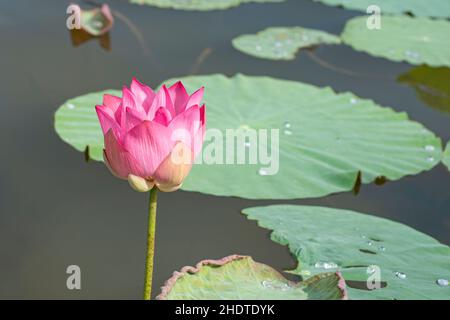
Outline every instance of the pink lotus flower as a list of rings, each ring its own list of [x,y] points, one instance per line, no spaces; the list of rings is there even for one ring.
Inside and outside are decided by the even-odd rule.
[[[177,82],[168,89],[164,84],[158,92],[154,92],[151,88],[133,79],[130,88],[124,87],[122,93],[122,98],[111,95],[105,94],[103,98],[103,105],[97,105],[96,110],[104,136],[104,161],[113,174],[122,179],[127,179],[134,189],[141,192],[149,191],[155,185],[162,191],[168,192],[177,190],[189,172],[196,156],[202,149],[205,127],[205,105],[200,106],[204,91],[203,87],[189,95],[181,82]]]

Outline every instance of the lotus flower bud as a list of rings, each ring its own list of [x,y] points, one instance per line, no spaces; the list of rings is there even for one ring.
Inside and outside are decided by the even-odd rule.
[[[182,83],[178,82],[168,88],[164,84],[158,92],[154,92],[151,88],[133,79],[130,88],[124,87],[122,93],[122,98],[106,94],[103,98],[103,104],[96,106],[97,115],[104,135],[104,160],[107,166],[114,175],[129,182],[132,188],[141,192],[149,191],[155,184],[161,191],[168,192],[178,190],[189,173],[195,158],[202,148],[206,125],[205,112],[205,105],[199,106],[203,96],[203,88],[199,89],[190,96]]]

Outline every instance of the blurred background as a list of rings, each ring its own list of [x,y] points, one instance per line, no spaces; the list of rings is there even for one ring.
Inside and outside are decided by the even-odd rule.
[[[76,46],[66,25],[66,7],[74,1],[51,0],[30,1],[0,1],[0,39],[1,43],[0,76],[0,298],[73,299],[141,299],[143,289],[148,196],[132,191],[127,184],[113,177],[102,163],[85,162],[84,156],[60,140],[53,129],[53,113],[65,100],[89,92],[121,87],[130,82],[133,76],[154,87],[165,79],[192,74],[222,73],[230,76],[238,72],[250,75],[265,75],[331,87],[339,92],[348,91],[399,111],[406,111],[411,119],[419,121],[447,142],[450,138],[448,123],[450,114],[430,107],[419,100],[414,89],[397,81],[398,76],[412,69],[411,65],[392,62],[355,51],[344,45],[319,47],[311,51],[301,51],[294,61],[285,62],[256,59],[232,49],[231,40],[238,35],[255,32],[270,26],[303,26],[339,34],[347,20],[362,13],[327,6],[307,0],[288,0],[284,3],[266,4],[247,4],[227,10],[196,12],[168,10],[130,4],[125,0],[107,1],[115,16],[115,25],[106,38],[92,39]],[[207,258],[216,259],[235,253],[248,255],[279,270],[294,268],[295,264],[287,249],[269,240],[269,231],[260,228],[240,214],[241,209],[252,206],[280,203],[313,204],[360,211],[402,222],[450,245],[450,180],[447,171],[441,163],[430,171],[383,185],[363,185],[358,195],[348,192],[317,199],[288,201],[259,201],[210,196],[192,192],[160,193],[158,212],[154,286],[154,296],[173,271]],[[66,286],[66,267],[73,264],[81,266],[82,289],[69,291]],[[78,0],[78,4],[85,9],[91,8],[90,3]]]

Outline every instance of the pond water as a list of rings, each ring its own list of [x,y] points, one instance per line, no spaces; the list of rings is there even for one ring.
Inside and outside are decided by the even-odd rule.
[[[59,139],[53,129],[53,113],[65,100],[88,92],[121,87],[135,77],[153,86],[168,78],[193,74],[223,73],[229,75],[239,72],[251,75],[265,75],[331,87],[340,92],[349,91],[400,111],[406,111],[413,120],[420,121],[445,141],[450,140],[450,114],[430,107],[418,98],[414,89],[396,81],[399,75],[411,69],[411,65],[391,62],[354,51],[346,46],[320,46],[313,51],[313,56],[302,51],[294,61],[280,62],[253,58],[232,49],[231,40],[242,33],[253,33],[270,26],[304,26],[339,34],[348,19],[362,13],[325,6],[308,0],[289,0],[283,4],[247,4],[230,10],[206,12],[190,12],[160,9],[129,4],[125,1],[107,1],[118,16],[109,38],[111,50],[104,50],[95,39],[75,48],[65,25],[67,5],[73,1],[50,0],[32,1],[17,0],[0,3],[0,33],[2,57],[0,61],[0,124],[1,128],[0,209],[0,298],[73,298],[140,299],[142,294],[146,242],[147,196],[132,191],[127,184],[113,177],[102,163],[85,162],[82,155]],[[266,263],[280,270],[292,268],[295,264],[287,249],[271,241],[268,232],[240,214],[240,209],[252,206],[283,203],[321,205],[355,210],[398,221],[430,235],[446,244],[450,244],[450,175],[442,164],[430,171],[379,186],[363,185],[358,195],[348,192],[317,199],[286,201],[257,201],[234,198],[217,197],[184,191],[160,195],[157,228],[154,294],[173,271],[207,258],[219,258],[235,253],[250,255],[257,261]],[[69,291],[66,287],[66,267],[72,264],[80,265],[82,273],[82,290]]]

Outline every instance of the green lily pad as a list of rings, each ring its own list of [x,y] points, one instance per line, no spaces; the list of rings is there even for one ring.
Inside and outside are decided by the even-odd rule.
[[[426,66],[418,66],[399,76],[398,81],[401,83],[407,84],[414,88],[421,100],[426,104],[438,110],[445,112],[450,113],[450,87],[449,83],[450,79],[450,68],[445,67],[433,68]]]
[[[101,104],[102,100],[104,94],[108,94],[121,96],[121,91],[115,90],[104,90],[106,91],[92,93],[80,96],[74,99],[70,99],[60,106],[55,115],[55,130],[62,140],[74,147],[77,151],[87,152],[87,156],[91,159],[98,161],[103,161],[103,134],[99,124],[97,115],[95,111],[95,105]]]
[[[446,167],[450,170],[450,141],[449,141],[446,146],[444,156],[442,161]]]
[[[446,0],[379,0],[375,1],[371,0],[314,0],[314,1],[323,3],[332,6],[342,6],[347,9],[354,10],[358,10],[366,12],[368,7],[372,5],[376,5],[380,7],[382,13],[394,14],[411,13],[415,16],[420,17],[427,17],[445,18],[450,17],[450,2]]]
[[[341,42],[339,37],[323,31],[298,27],[271,27],[260,32],[255,35],[242,35],[232,40],[234,48],[249,55],[261,58],[277,60],[290,60],[294,59],[296,54],[299,49],[321,44],[338,44]]]
[[[341,36],[343,42],[351,46],[356,50],[365,52],[376,57],[382,57],[394,61],[404,61],[416,65],[425,64],[436,67],[443,66],[450,66],[450,43],[447,38],[450,33],[450,22],[443,20],[433,20],[425,18],[413,18],[405,16],[397,17],[382,17],[381,30],[371,30],[367,28],[366,23],[367,17],[357,17],[348,21]]]
[[[311,278],[304,282],[294,283],[284,278],[279,272],[264,264],[253,261],[251,257],[234,255],[218,260],[205,260],[198,263],[196,267],[184,267],[181,272],[177,272],[166,282],[157,298],[161,300],[278,300],[341,300],[346,299],[346,292],[345,283],[339,273],[323,273]]]
[[[369,183],[380,177],[394,180],[432,168],[441,160],[442,148],[440,139],[417,122],[409,121],[406,113],[398,113],[389,108],[380,107],[372,101],[359,98],[351,93],[335,93],[331,88],[320,88],[302,83],[271,78],[240,75],[229,78],[222,75],[206,75],[180,78],[190,92],[204,85],[206,90],[204,99],[207,107],[207,128],[216,130],[207,132],[203,153],[204,163],[195,165],[183,185],[184,190],[203,192],[209,194],[257,199],[285,199],[318,197],[337,192],[352,190],[360,171],[363,183]],[[88,145],[91,159],[102,160],[103,137],[98,122],[94,106],[102,101],[103,91],[71,99],[62,105],[56,113],[55,128],[62,139],[83,152]],[[208,155],[213,153],[214,141],[222,141],[224,149],[227,141],[207,135],[217,132],[225,137],[226,129],[236,129],[235,149],[249,151],[258,156],[257,164],[250,164],[246,156],[245,164],[237,164],[236,154],[232,164],[226,164],[226,152],[217,157],[218,164],[207,164]],[[260,153],[269,154],[277,148],[271,148],[270,129],[279,134],[279,162],[275,152],[271,162],[261,157]],[[251,141],[242,139],[252,130],[263,129],[257,133],[267,132],[269,140],[263,139]],[[173,84],[174,79],[164,83]]]
[[[131,3],[141,4],[154,6],[162,8],[167,8],[183,10],[197,10],[202,11],[213,10],[226,9],[237,6],[243,3],[258,3],[271,2],[273,3],[286,1],[284,0],[130,0]]]
[[[271,239],[276,242],[288,246],[290,251],[298,259],[298,267],[292,272],[306,277],[326,271],[340,271],[344,277],[347,284],[350,299],[450,299],[450,287],[444,284],[450,277],[450,248],[430,237],[411,228],[396,222],[351,211],[322,207],[286,205],[275,205],[273,206],[248,208],[242,211],[249,219],[257,221],[260,226],[272,230]],[[378,271],[375,267],[379,267],[381,283],[378,289],[368,290],[366,281]],[[356,289],[359,285],[366,289]]]

